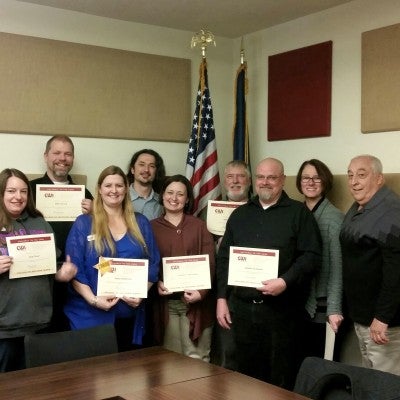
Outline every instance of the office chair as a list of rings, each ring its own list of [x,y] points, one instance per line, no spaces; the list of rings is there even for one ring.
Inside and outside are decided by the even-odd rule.
[[[30,334],[25,336],[24,340],[26,364],[27,368],[61,362],[108,354],[119,352],[118,351],[115,329],[113,325],[108,324],[80,330],[76,330],[52,333]]]
[[[400,400],[400,376],[395,375],[385,372],[362,367],[358,367],[314,357],[308,357],[303,361],[296,379],[294,390],[297,393],[315,400],[344,400],[348,399],[357,400]]]

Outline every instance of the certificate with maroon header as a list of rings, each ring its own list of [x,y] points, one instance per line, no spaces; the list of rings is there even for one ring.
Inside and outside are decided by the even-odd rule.
[[[98,268],[98,275],[97,296],[107,296],[141,298],[147,298],[148,284],[148,259],[142,259],[108,258],[104,258],[100,268]]]
[[[209,200],[207,208],[207,228],[209,232],[216,235],[223,236],[225,232],[227,220],[231,214],[236,208],[245,203],[246,202],[221,201],[213,200]]]
[[[262,286],[262,281],[278,278],[279,254],[279,250],[254,248],[238,247],[231,246],[230,249],[229,266],[228,281],[228,285],[251,287],[257,288]]]
[[[52,274],[56,274],[56,250],[53,232],[46,234],[41,234],[6,237],[8,255],[13,258],[13,261],[9,271],[9,279],[22,278],[43,275]]]
[[[45,219],[52,222],[57,221],[75,221],[76,217],[82,214],[81,206],[81,202],[85,197],[85,185],[60,185],[52,184],[48,185],[42,184],[38,184],[36,187],[36,206],[43,214]]]
[[[210,267],[208,254],[203,255],[184,256],[174,257],[163,257],[162,261],[163,265],[163,279],[164,285],[168,290],[170,292],[178,292],[188,290],[193,290],[210,289],[211,287]]]

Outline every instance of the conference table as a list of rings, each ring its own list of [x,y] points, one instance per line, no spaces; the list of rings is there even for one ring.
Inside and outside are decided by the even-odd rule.
[[[143,349],[37,367],[0,374],[0,399],[15,400],[27,399],[34,400],[60,399],[89,400],[190,400],[204,399],[211,400],[261,400],[305,400],[305,397],[238,373],[158,347],[151,347]]]

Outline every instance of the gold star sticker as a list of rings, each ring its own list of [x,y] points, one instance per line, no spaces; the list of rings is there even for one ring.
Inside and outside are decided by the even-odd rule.
[[[110,260],[105,260],[104,257],[100,256],[99,258],[99,262],[94,267],[100,271],[101,276],[102,276],[107,272],[112,272],[111,264]]]

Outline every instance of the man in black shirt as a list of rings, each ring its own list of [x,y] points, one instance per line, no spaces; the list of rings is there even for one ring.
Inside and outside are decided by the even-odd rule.
[[[343,259],[343,278],[345,299],[349,314],[354,323],[362,356],[363,366],[400,375],[400,198],[384,184],[381,161],[372,155],[361,155],[352,159],[348,168],[348,185],[355,202],[346,214],[342,227],[340,237]]]
[[[283,190],[285,178],[282,162],[272,158],[267,158],[259,163],[256,169],[255,188],[257,195],[247,203],[234,210],[227,222],[226,231],[221,243],[217,257],[217,319],[221,327],[227,329],[234,326],[238,371],[291,390],[300,364],[299,352],[297,346],[305,311],[304,305],[309,291],[309,285],[321,262],[321,240],[317,224],[311,212],[300,202],[290,199]],[[228,279],[230,246],[279,250],[278,271],[277,277],[260,282],[260,287],[227,286]]]
[[[74,157],[74,146],[72,141],[68,136],[62,135],[57,135],[50,138],[46,144],[44,155],[44,159],[47,167],[46,172],[43,177],[30,181],[34,200],[36,201],[36,184],[74,184],[69,173],[73,167]],[[50,329],[52,331],[60,331],[69,329],[69,324],[63,312],[63,307],[66,295],[66,289],[67,285],[64,283],[55,283],[53,305],[54,309]],[[66,259],[65,250],[65,245],[68,234],[73,222],[69,221],[63,221],[61,222],[49,222],[53,229],[57,247],[60,251],[57,261],[61,264]],[[85,188],[85,199],[82,200],[82,213],[88,213],[91,211],[93,195]]]

